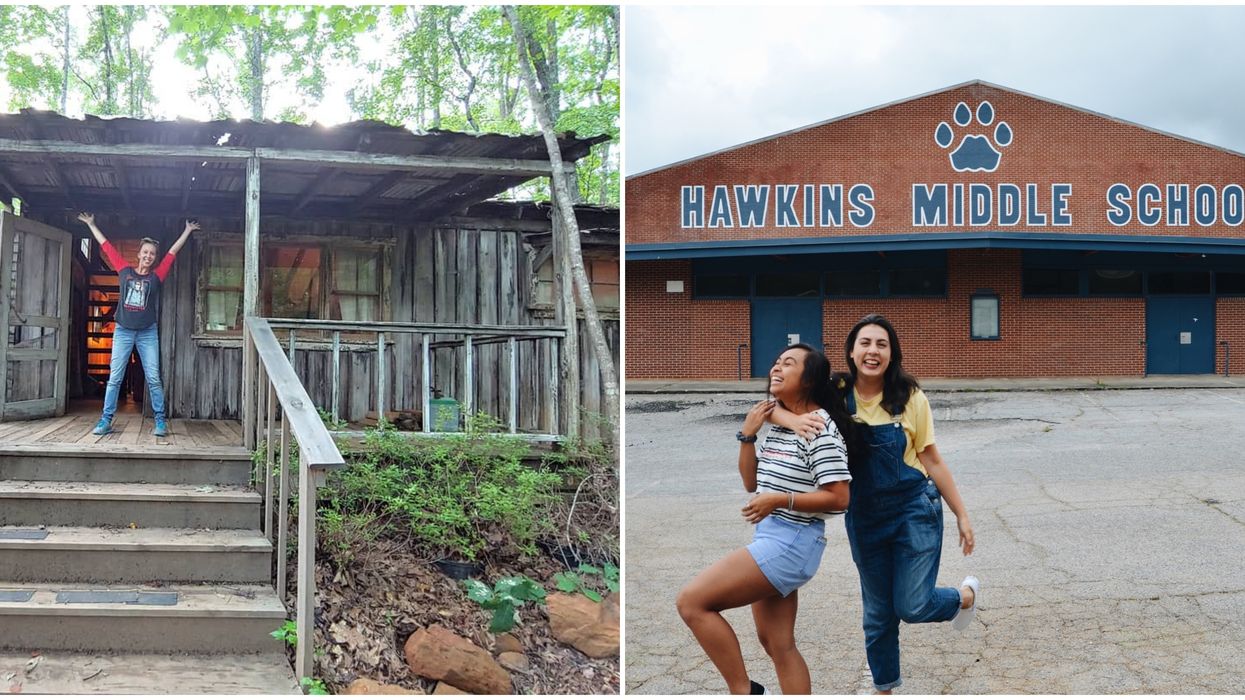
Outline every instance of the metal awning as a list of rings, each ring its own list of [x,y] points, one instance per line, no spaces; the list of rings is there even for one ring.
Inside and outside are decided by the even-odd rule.
[[[961,232],[717,241],[707,241],[626,245],[625,257],[629,261],[746,257],[754,256],[871,252],[981,249],[1002,249],[1212,254],[1221,255],[1245,255],[1245,238],[1219,238],[1188,236],[1155,236],[996,232]]]

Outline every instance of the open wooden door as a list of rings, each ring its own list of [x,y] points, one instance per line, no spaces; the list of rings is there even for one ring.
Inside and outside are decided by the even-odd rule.
[[[63,415],[65,411],[70,333],[71,234],[31,220],[0,211],[0,368],[0,421],[40,418]]]

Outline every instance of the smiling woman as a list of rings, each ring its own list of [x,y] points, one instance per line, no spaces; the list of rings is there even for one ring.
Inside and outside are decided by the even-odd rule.
[[[756,494],[742,510],[743,518],[756,526],[752,545],[732,552],[702,572],[682,589],[676,603],[678,611],[722,676],[732,694],[764,694],[766,689],[749,678],[735,634],[720,612],[750,604],[762,644],[774,663],[784,695],[811,693],[810,672],[795,643],[795,626],[799,588],[811,580],[818,569],[826,543],[825,520],[843,513],[848,506],[849,458],[860,459],[863,447],[843,404],[843,396],[825,355],[810,346],[797,343],[783,351],[770,370],[769,393],[774,397],[753,405],[736,437],[740,443],[738,466],[745,490]],[[775,426],[757,446],[758,433],[772,412],[780,406],[786,411],[809,414],[812,425],[806,438],[787,428]]]

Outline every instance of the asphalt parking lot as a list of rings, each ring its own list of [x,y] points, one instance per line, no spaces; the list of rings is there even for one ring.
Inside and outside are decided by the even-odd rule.
[[[901,626],[903,694],[974,693],[1237,693],[1245,691],[1245,430],[1245,388],[948,393],[930,392],[938,447],[955,475],[977,533],[977,552],[965,559],[956,548],[954,517],[948,509],[940,585],[955,585],[969,572],[983,579],[980,613],[968,632],[956,633],[947,624]],[[751,529],[738,513],[745,500],[736,469],[734,433],[757,395],[725,394],[628,395],[625,439],[626,619],[625,681],[627,693],[724,693],[724,684],[674,610],[675,594],[696,572],[750,540]],[[827,524],[828,545],[818,576],[801,591],[796,638],[812,672],[814,693],[848,694],[873,692],[864,656],[859,585],[840,519]],[[748,610],[725,613],[737,630],[752,678],[777,689],[776,677],[755,636]]]

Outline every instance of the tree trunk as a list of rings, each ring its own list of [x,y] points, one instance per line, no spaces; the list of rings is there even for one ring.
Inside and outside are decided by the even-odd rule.
[[[588,334],[600,367],[604,389],[605,413],[614,446],[620,445],[618,432],[619,428],[620,397],[618,379],[601,320],[598,314],[584,267],[578,226],[569,191],[560,149],[546,102],[541,94],[528,57],[528,37],[514,6],[503,6],[504,11],[511,24],[515,37],[520,69],[548,149],[553,172],[554,203],[567,243],[575,289],[584,312]],[[567,320],[569,333],[575,333],[575,315]]]
[[[99,9],[103,44],[103,65],[105,96],[102,110],[109,115],[115,115],[118,111],[115,99],[116,92],[114,62],[112,47],[112,41],[109,24],[109,8],[102,5]]]
[[[250,43],[250,86],[251,118],[257,121],[262,121],[264,117],[263,100],[263,37],[261,28],[257,27],[252,33]]]
[[[62,8],[62,19],[64,28],[63,37],[63,59],[62,82],[60,101],[60,113],[63,115],[67,113],[67,105],[68,87],[71,67],[70,66],[70,31],[69,8],[67,5]]]

